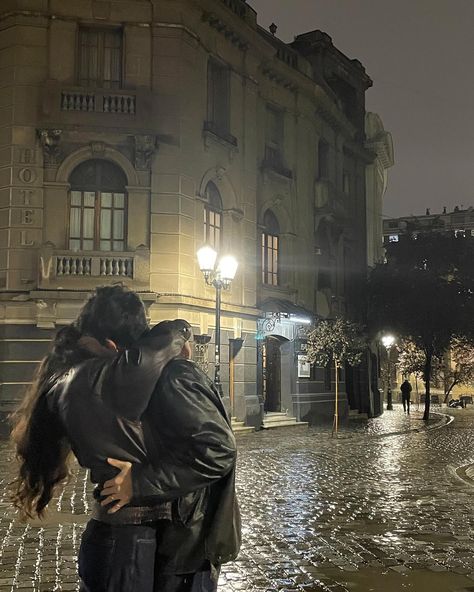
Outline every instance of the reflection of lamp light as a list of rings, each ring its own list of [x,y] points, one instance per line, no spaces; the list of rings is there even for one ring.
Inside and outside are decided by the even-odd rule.
[[[231,255],[226,255],[221,257],[216,268],[217,253],[212,247],[206,245],[198,250],[197,255],[199,266],[207,284],[214,287],[216,291],[215,320],[216,318],[215,339],[215,376],[214,380],[218,390],[222,395],[222,388],[220,380],[220,327],[221,305],[221,293],[222,289],[229,289],[232,281],[235,277],[238,266],[237,260]]]
[[[391,385],[391,367],[390,350],[395,342],[395,338],[392,334],[385,334],[381,339],[383,345],[386,349],[387,355],[387,372],[388,376],[387,387],[387,410],[393,410],[392,394]]]

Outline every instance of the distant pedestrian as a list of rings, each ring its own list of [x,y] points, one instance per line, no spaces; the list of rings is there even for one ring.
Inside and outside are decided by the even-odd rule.
[[[404,412],[406,412],[410,415],[410,399],[412,388],[412,387],[410,383],[407,379],[401,384],[400,390],[402,394],[402,401]]]

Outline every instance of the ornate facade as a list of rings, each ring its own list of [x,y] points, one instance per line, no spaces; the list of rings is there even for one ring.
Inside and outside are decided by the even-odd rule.
[[[212,347],[214,323],[214,291],[205,285],[194,254],[206,239],[221,252],[232,252],[240,262],[238,274],[223,302],[223,384],[233,415],[250,425],[260,426],[264,411],[285,411],[312,422],[324,416],[330,405],[334,385],[323,369],[313,369],[311,376],[298,376],[297,359],[302,350],[304,324],[315,315],[360,314],[360,279],[367,273],[369,232],[379,233],[379,226],[368,222],[367,204],[382,197],[380,186],[367,189],[366,174],[381,155],[366,135],[365,90],[372,84],[359,61],[347,58],[334,47],[329,36],[317,30],[297,37],[289,46],[258,26],[254,10],[243,0],[90,0],[80,3],[60,0],[12,0],[0,9],[0,290],[1,329],[0,406],[4,414],[18,401],[56,326],[72,321],[92,287],[120,280],[141,293],[153,322],[172,317],[187,317],[195,329],[198,360],[212,372]],[[370,412],[374,404],[365,378],[352,377],[348,389],[350,406]]]

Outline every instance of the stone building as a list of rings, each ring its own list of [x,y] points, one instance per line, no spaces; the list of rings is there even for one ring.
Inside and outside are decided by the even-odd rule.
[[[1,328],[0,401],[3,414],[20,398],[56,327],[71,321],[94,286],[120,280],[141,293],[153,323],[165,318],[186,317],[194,326],[198,359],[212,371],[213,356],[205,353],[214,330],[214,289],[206,287],[194,253],[207,241],[222,253],[234,253],[240,264],[236,279],[223,298],[223,383],[225,396],[234,416],[252,426],[260,426],[266,412],[287,412],[303,420],[316,421],[331,413],[335,377],[323,369],[308,369],[297,361],[304,353],[304,326],[314,318],[346,314],[361,316],[360,288],[369,260],[370,233],[379,232],[367,206],[382,199],[385,170],[390,164],[377,142],[382,122],[372,125],[365,111],[365,92],[372,83],[361,64],[337,51],[328,35],[317,30],[299,36],[289,46],[258,25],[255,11],[244,0],[9,0],[0,4],[0,296]],[[366,367],[350,377],[347,388],[349,405],[364,412],[375,409]]]
[[[411,215],[397,218],[383,219],[383,232],[384,242],[398,242],[400,234],[409,233],[415,234],[421,232],[451,232],[458,236],[474,236],[474,207],[455,206],[452,211],[448,211],[446,206],[441,213],[432,213],[428,207],[424,215]]]

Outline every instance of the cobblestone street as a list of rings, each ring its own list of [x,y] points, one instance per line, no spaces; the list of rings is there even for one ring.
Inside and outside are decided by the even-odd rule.
[[[240,438],[239,489],[244,528],[244,544],[238,561],[224,567],[219,588],[223,592],[304,590],[317,592],[427,590],[431,592],[474,590],[474,487],[456,475],[455,469],[474,462],[474,412],[470,410],[453,410],[454,421],[447,426],[437,417],[427,430],[416,411],[408,420],[397,406],[395,411],[375,420],[354,419],[335,441],[324,431],[287,431],[261,432]],[[0,590],[77,590],[75,560],[88,509],[89,484],[83,471],[79,471],[54,505],[46,523],[17,524],[3,492],[12,466],[10,451],[3,442],[1,459]]]

